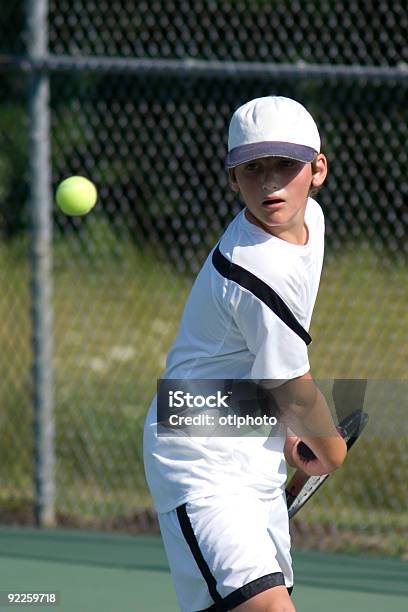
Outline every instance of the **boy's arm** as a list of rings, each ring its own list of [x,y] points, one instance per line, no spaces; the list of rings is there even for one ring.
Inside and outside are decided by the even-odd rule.
[[[296,451],[299,440],[294,440],[294,447],[291,459],[298,467],[300,462],[307,472],[318,469],[321,474],[329,473],[341,465],[346,453],[346,446],[337,431],[325,399],[313,381],[310,372],[281,384],[279,373],[304,371],[305,364],[308,364],[307,346],[303,339],[281,320],[269,303],[258,298],[249,291],[243,291],[238,282],[230,284],[228,299],[235,322],[243,337],[249,350],[255,357],[251,370],[251,379],[256,380],[260,386],[272,396],[272,411],[277,405],[280,419],[313,451],[318,459],[307,462],[301,460]],[[280,288],[280,295],[286,297],[286,303],[292,312],[301,312],[303,307],[299,297],[299,292],[293,293],[293,288],[285,285],[284,279],[272,275],[267,277],[270,288],[275,285]],[[254,260],[251,274],[256,273],[258,262]]]
[[[327,474],[340,467],[344,460],[347,452],[346,444],[337,430],[325,398],[313,381],[311,374],[309,372],[299,378],[289,381],[272,392],[281,410],[281,418],[291,430],[285,444],[285,457],[289,464],[300,469],[311,475]],[[300,456],[297,449],[301,440],[314,452],[316,459],[305,459]]]

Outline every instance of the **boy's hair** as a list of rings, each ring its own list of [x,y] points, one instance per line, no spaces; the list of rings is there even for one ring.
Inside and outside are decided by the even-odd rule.
[[[309,197],[314,197],[319,192],[320,188],[321,187],[313,187],[311,185],[308,194]],[[318,171],[317,170],[317,156],[310,162],[311,164],[312,172],[313,174]],[[229,179],[235,181],[235,168],[229,168],[228,171]]]

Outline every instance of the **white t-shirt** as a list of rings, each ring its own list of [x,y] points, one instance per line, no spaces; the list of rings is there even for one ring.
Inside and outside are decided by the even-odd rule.
[[[295,245],[275,237],[248,221],[242,210],[228,227],[216,248],[209,255],[197,277],[187,301],[176,339],[169,353],[163,379],[270,379],[289,380],[303,375],[310,369],[306,342],[274,310],[256,289],[257,284],[278,294],[303,328],[308,331],[318,290],[324,253],[324,216],[318,203],[309,197],[306,209],[305,220],[309,233],[307,245]],[[155,397],[147,414],[144,433],[144,457],[147,480],[158,512],[167,512],[190,500],[230,489],[252,487],[265,497],[278,495],[286,480],[286,465],[283,453],[285,434],[268,437],[195,437],[183,436],[163,437],[157,435],[157,403]],[[251,275],[250,285],[226,278],[215,267],[212,256],[217,248],[226,259]]]

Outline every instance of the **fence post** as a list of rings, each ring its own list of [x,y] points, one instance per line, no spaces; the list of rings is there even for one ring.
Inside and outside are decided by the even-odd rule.
[[[53,351],[52,280],[52,232],[50,150],[49,76],[47,71],[38,63],[47,57],[48,49],[48,0],[29,0],[27,7],[28,56],[31,64],[29,95],[29,129],[30,133],[29,156],[30,205],[32,229],[32,292],[33,364],[34,451],[35,515],[38,526],[50,527],[55,524],[55,470],[52,355]]]

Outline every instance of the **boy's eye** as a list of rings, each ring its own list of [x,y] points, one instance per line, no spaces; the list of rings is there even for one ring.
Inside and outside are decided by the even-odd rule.
[[[295,166],[296,162],[295,160],[289,159],[281,159],[279,163],[280,167],[285,168],[291,168]]]
[[[251,162],[246,165],[245,168],[248,172],[255,172],[259,170],[260,166],[260,164],[255,162]]]

